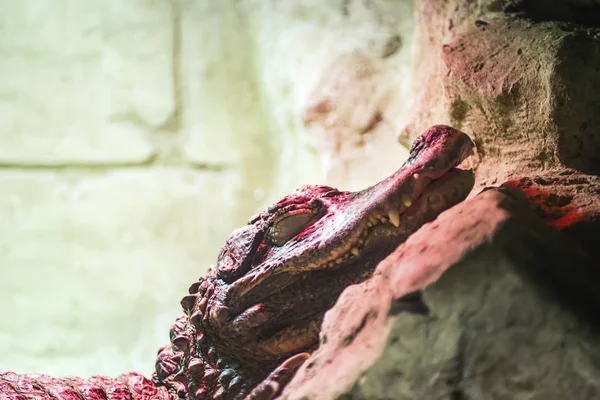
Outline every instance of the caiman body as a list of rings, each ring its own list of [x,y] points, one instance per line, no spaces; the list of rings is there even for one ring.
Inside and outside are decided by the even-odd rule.
[[[320,323],[324,314],[334,303],[344,288],[368,278],[378,263],[424,224],[434,219],[438,214],[465,199],[474,185],[473,173],[456,167],[471,154],[473,145],[467,135],[450,127],[437,124],[416,139],[410,150],[410,157],[396,173],[376,185],[358,192],[344,192],[325,186],[303,186],[251,219],[247,225],[234,231],[219,254],[216,266],[190,287],[189,293],[181,302],[184,313],[174,324],[170,332],[170,344],[159,350],[154,374],[151,380],[133,372],[114,379],[102,377],[56,379],[41,375],[21,375],[0,372],[0,399],[236,399],[273,399],[318,344]]]

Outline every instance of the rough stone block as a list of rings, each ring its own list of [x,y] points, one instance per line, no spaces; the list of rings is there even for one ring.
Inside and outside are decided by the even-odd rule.
[[[249,22],[252,17],[252,6],[246,7],[244,2],[222,1],[214,2],[208,1],[178,2],[178,12],[181,28],[180,64],[182,85],[180,90],[185,109],[182,115],[183,141],[183,155],[186,161],[194,165],[237,169],[242,176],[246,190],[241,196],[246,199],[265,201],[273,200],[293,189],[300,182],[311,182],[306,177],[313,177],[318,169],[313,157],[297,156],[295,146],[280,139],[280,134],[273,129],[263,98],[257,71],[260,60],[256,58],[254,37]]]
[[[416,3],[419,35],[415,65],[415,80],[420,83],[410,115],[411,119],[404,129],[400,139],[410,142],[424,128],[434,123],[446,123],[469,133],[476,143],[481,162],[478,168],[478,182],[483,186],[498,183],[516,176],[526,176],[541,171],[569,167],[587,174],[596,174],[600,171],[598,131],[598,101],[600,57],[600,41],[597,32],[599,6],[575,0],[545,1],[488,0],[474,5],[466,2],[433,0]]]
[[[434,221],[425,225],[379,265],[373,277],[364,283],[350,287],[343,292],[335,306],[326,314],[321,334],[321,346],[303,366],[282,395],[281,399],[435,399],[450,398],[473,399],[597,399],[600,395],[600,370],[596,361],[600,355],[599,319],[600,297],[596,288],[600,272],[597,266],[561,234],[535,217],[520,192],[508,189],[488,190],[443,213]]]
[[[98,2],[62,0],[50,3],[11,0],[0,5],[0,52],[2,56],[0,69],[0,164],[48,165],[79,164],[128,164],[145,162],[153,156],[154,150],[149,138],[174,113],[172,63],[172,26],[170,4],[164,1],[154,2],[139,0],[124,2],[116,0]]]
[[[260,95],[255,73],[253,53],[253,38],[247,27],[247,20],[237,7],[227,2],[182,2],[180,7],[182,38],[181,51],[182,76],[186,83],[182,89],[187,111],[184,116],[186,138],[185,153],[191,162],[199,164],[234,165],[246,166],[249,161],[263,159],[270,156],[267,146],[270,132],[261,108]],[[259,166],[268,175],[270,168],[265,161]]]

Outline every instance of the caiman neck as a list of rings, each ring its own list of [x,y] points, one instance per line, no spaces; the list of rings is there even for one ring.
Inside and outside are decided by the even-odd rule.
[[[153,380],[157,386],[166,386],[171,393],[175,393],[180,398],[188,398],[193,400],[224,399],[241,400],[272,371],[277,367],[281,360],[253,360],[243,357],[237,357],[233,354],[226,354],[226,344],[221,342],[220,338],[206,329],[202,323],[202,313],[206,306],[206,299],[209,295],[207,285],[202,285],[208,278],[202,278],[189,287],[189,295],[183,298],[181,303],[185,313],[176,320],[170,331],[170,343],[159,350],[156,363],[156,371],[153,375]]]

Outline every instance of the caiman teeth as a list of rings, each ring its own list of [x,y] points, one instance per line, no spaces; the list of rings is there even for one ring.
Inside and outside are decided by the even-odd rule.
[[[399,227],[400,223],[400,219],[398,210],[394,208],[391,208],[388,213],[389,219],[392,224],[396,227]]]
[[[367,224],[367,229],[364,229],[360,237],[355,242],[353,246],[343,254],[338,256],[333,260],[329,261],[326,265],[328,267],[333,267],[349,260],[350,258],[359,256],[361,250],[364,245],[367,238],[373,227],[382,224],[391,224],[397,228],[400,227],[400,211],[403,206],[390,207],[387,212],[382,210],[374,211],[368,218]]]
[[[404,219],[410,225],[416,217],[412,214],[405,214],[406,210],[413,205],[413,200],[408,194],[404,194],[393,203],[372,211],[368,217],[361,233],[354,241],[351,247],[346,247],[343,254],[337,254],[335,258],[329,261],[324,265],[327,267],[334,267],[350,260],[351,258],[359,256],[369,236],[374,228],[382,224],[389,226],[392,225],[396,228],[400,228]],[[438,193],[431,193],[423,200],[435,207],[444,201],[444,196]],[[418,173],[413,174],[414,179],[419,179],[420,177]]]
[[[412,205],[412,201],[409,196],[405,195],[402,198],[403,203],[406,207],[410,207]]]

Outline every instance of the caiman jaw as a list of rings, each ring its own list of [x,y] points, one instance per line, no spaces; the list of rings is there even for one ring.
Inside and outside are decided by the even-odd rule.
[[[210,280],[214,293],[208,301],[204,319],[205,327],[223,340],[233,352],[252,359],[276,359],[305,350],[316,343],[320,318],[333,304],[343,289],[349,285],[366,279],[378,263],[421,226],[467,197],[474,184],[473,172],[455,168],[472,153],[473,144],[467,135],[450,127],[439,125],[431,128],[414,141],[409,158],[397,172],[378,184],[359,192],[341,192],[328,187],[318,186],[303,187],[251,220],[249,225],[234,232],[221,252],[215,278]],[[239,343],[239,348],[232,348],[232,343]]]
[[[441,212],[463,200],[468,195],[474,184],[474,177],[471,171],[453,168],[445,174],[430,183],[417,195],[410,196],[405,194],[400,196],[393,196],[383,203],[375,207],[361,227],[357,228],[358,233],[357,238],[335,251],[327,262],[322,265],[326,268],[330,268],[359,256],[373,235],[386,235],[392,237],[407,237],[415,231],[432,216],[434,217]],[[420,179],[419,173],[415,173],[413,179]]]

